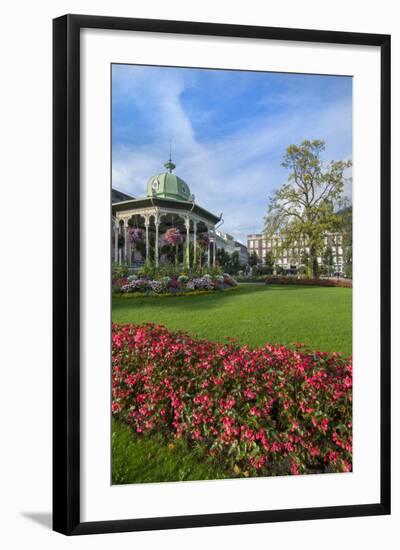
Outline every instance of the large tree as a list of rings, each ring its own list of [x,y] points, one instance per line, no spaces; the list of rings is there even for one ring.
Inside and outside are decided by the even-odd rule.
[[[287,148],[282,165],[290,171],[287,182],[273,194],[270,199],[265,230],[268,235],[279,234],[282,239],[282,248],[307,246],[309,250],[310,263],[314,277],[318,277],[318,266],[317,257],[322,253],[325,233],[338,230],[340,221],[336,211],[341,201],[345,182],[344,171],[351,166],[351,161],[331,161],[325,164],[321,159],[321,155],[325,148],[325,143],[320,140],[305,140],[299,145],[291,145]]]
[[[342,244],[343,250],[344,270],[347,278],[352,278],[352,206],[348,206],[344,208],[339,212],[342,221],[341,226],[341,231],[343,235],[343,242]]]

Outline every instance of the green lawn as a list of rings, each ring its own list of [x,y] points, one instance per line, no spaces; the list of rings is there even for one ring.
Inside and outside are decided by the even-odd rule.
[[[160,435],[145,436],[138,436],[126,425],[113,420],[112,425],[112,484],[144,483],[155,482],[180,481],[214,479],[220,479],[233,476],[229,472],[225,472],[224,468],[205,459],[200,449],[195,447],[190,448],[185,441],[181,439],[167,445]]]
[[[171,329],[181,329],[193,336],[197,336],[216,341],[223,341],[227,337],[237,338],[239,342],[254,347],[267,343],[278,343],[288,345],[297,342],[303,343],[311,349],[317,349],[325,351],[339,351],[350,355],[352,346],[352,290],[347,288],[274,285],[246,284],[235,290],[207,295],[174,297],[145,297],[141,298],[113,297],[113,321],[119,323],[131,323],[138,324],[151,321],[162,324]]]
[[[306,287],[246,284],[235,290],[207,295],[174,297],[113,298],[113,322],[138,324],[151,321],[163,324],[171,329],[180,329],[197,336],[221,342],[228,336],[237,338],[241,343],[255,347],[267,342],[287,344],[301,342],[313,349],[351,353],[351,330],[352,290],[345,288]],[[233,477],[220,465],[211,463],[199,454],[195,447],[190,447],[182,440],[171,446],[166,444],[160,435],[142,436],[135,435],[129,427],[113,421],[112,452],[112,472],[113,484],[139,483],[210,479]]]

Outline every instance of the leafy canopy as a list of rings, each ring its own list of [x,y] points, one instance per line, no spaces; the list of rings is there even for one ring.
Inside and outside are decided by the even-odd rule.
[[[297,241],[304,239],[309,247],[312,263],[315,264],[316,257],[323,247],[323,238],[326,233],[338,230],[340,224],[340,220],[335,211],[343,200],[344,179],[344,171],[351,166],[351,161],[331,161],[325,164],[321,159],[321,154],[325,149],[325,142],[321,140],[305,140],[299,145],[291,145],[287,148],[282,165],[290,171],[287,182],[273,194],[269,202],[268,213],[265,219],[265,232],[270,236],[279,233],[282,238],[282,246],[286,248],[292,245]]]

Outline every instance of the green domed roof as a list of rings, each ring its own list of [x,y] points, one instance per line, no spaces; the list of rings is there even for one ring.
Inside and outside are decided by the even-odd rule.
[[[163,165],[167,168],[167,172],[152,176],[148,181],[147,186],[147,197],[155,197],[175,200],[186,201],[191,201],[191,194],[190,189],[186,182],[171,172],[175,167],[170,158],[169,161]]]

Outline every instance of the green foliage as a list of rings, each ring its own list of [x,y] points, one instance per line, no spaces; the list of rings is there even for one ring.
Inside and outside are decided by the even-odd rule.
[[[301,254],[300,261],[301,262],[298,271],[299,274],[310,278],[312,277],[312,269],[311,264],[310,257],[309,253],[305,250],[303,250]]]
[[[259,264],[257,265],[252,267],[251,272],[252,277],[255,277],[269,275],[273,273],[273,266],[267,265]]]
[[[217,266],[205,266],[205,267],[201,269],[201,275],[209,274],[209,275],[213,276],[222,275],[224,272],[223,268],[221,266],[215,265]]]
[[[239,256],[239,252],[236,251],[230,254],[223,249],[218,249],[216,257],[217,264],[221,267],[223,272],[233,275],[236,275],[241,268]]]
[[[306,265],[303,264],[299,266],[297,272],[298,270],[298,274],[305,277],[309,275],[309,271]]]
[[[352,206],[343,208],[340,212],[341,222],[341,227],[340,229],[343,235],[343,241],[342,245],[343,249],[344,264],[345,274],[347,278],[352,278],[352,212]]]
[[[267,251],[266,254],[264,261],[264,265],[266,270],[266,274],[272,274],[274,269],[274,259],[273,255],[271,251]]]
[[[352,263],[351,261],[347,263],[346,262],[345,269],[345,274],[346,278],[352,279]]]
[[[326,167],[320,157],[325,148],[325,143],[320,140],[305,140],[299,145],[291,145],[287,148],[282,165],[290,171],[287,183],[277,190],[271,198],[266,219],[266,232],[270,235],[279,232],[283,239],[282,248],[289,248],[299,241],[305,240],[310,251],[310,265],[314,277],[318,277],[318,269],[317,256],[322,252],[324,244],[324,237],[327,232],[334,232],[339,229],[341,222],[340,216],[335,211],[337,204],[341,201],[344,187],[344,171],[351,166],[351,161],[330,161]]]
[[[333,259],[333,253],[332,248],[329,244],[324,250],[322,257],[324,272],[329,276],[331,276],[333,269],[334,262]]]
[[[250,266],[255,266],[257,265],[259,261],[257,253],[254,251],[252,251],[249,255],[248,262]]]
[[[239,284],[240,282],[249,283],[265,283],[265,276],[263,275],[252,275],[244,276],[246,275],[241,275],[236,277],[236,280]]]
[[[130,267],[125,264],[119,264],[113,261],[112,266],[112,280],[116,280],[128,276],[130,272]]]
[[[225,271],[219,266],[201,266],[197,264],[188,268],[184,266],[175,264],[176,263],[165,262],[157,268],[153,262],[149,262],[137,271],[138,277],[143,277],[158,281],[164,277],[177,278],[182,275],[185,275],[189,277],[199,277],[208,274],[214,277],[218,275],[222,275]]]

